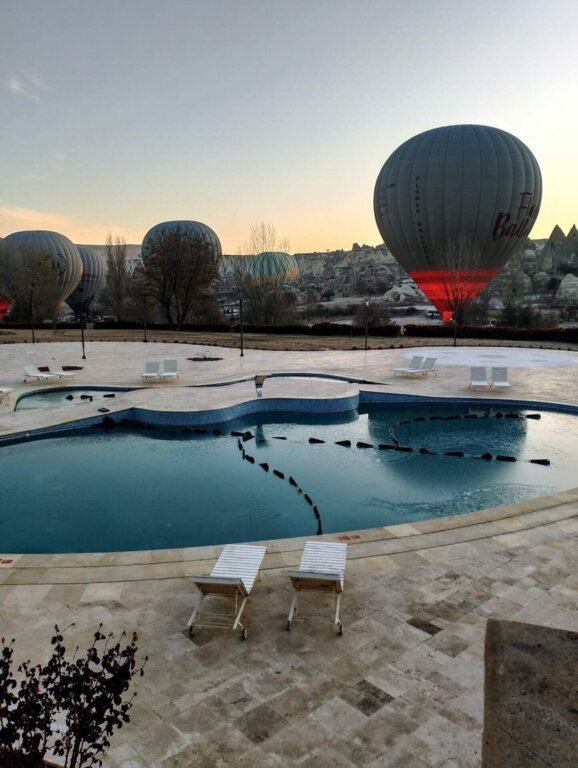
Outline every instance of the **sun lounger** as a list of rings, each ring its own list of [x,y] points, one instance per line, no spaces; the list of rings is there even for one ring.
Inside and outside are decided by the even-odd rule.
[[[437,358],[433,357],[426,357],[422,362],[420,366],[416,368],[409,367],[405,369],[394,369],[394,373],[396,370],[406,376],[425,376],[432,371],[437,377],[437,372],[433,369]]]
[[[61,365],[50,365],[49,368],[49,372],[54,374],[61,378],[71,378],[76,376],[77,371],[64,371]]]
[[[160,363],[157,361],[146,361],[145,364],[143,373],[141,374],[141,378],[146,379],[158,379],[160,374]]]
[[[470,368],[470,388],[481,388],[488,389],[489,387],[486,374],[486,367],[477,367],[475,366]]]
[[[421,370],[421,366],[423,361],[423,356],[413,356],[408,366],[404,367],[394,368],[393,371],[395,376],[398,373],[404,375],[408,373],[413,373]]]
[[[25,373],[24,382],[29,378],[35,378],[40,381],[45,381],[49,380],[52,381],[59,378],[57,374],[46,371],[40,371],[38,367],[30,365],[27,365],[22,367]]]
[[[161,370],[159,372],[159,377],[162,379],[175,379],[179,378],[177,360],[164,360],[162,366]]]
[[[287,627],[290,631],[293,621],[319,620],[318,615],[310,613],[306,616],[302,611],[299,615],[304,618],[296,618],[299,597],[301,592],[317,592],[328,593],[332,595],[332,623],[338,630],[339,634],[343,634],[343,626],[339,616],[341,597],[343,591],[347,552],[347,544],[326,542],[306,541],[299,568],[288,572],[295,592],[294,598],[288,616]]]
[[[238,544],[229,544],[224,547],[209,576],[192,576],[188,578],[197,588],[201,594],[200,600],[187,623],[191,637],[196,627],[200,626],[235,630],[240,627],[242,639],[246,639],[247,632],[240,620],[247,601],[259,572],[266,550],[265,546]],[[201,614],[206,596],[225,599],[229,602],[234,601],[234,614],[206,610]]]
[[[417,373],[424,375],[424,376],[431,372],[433,372],[437,377],[437,373],[434,368],[437,358],[433,357],[426,357],[423,362],[421,369]]]
[[[509,389],[511,385],[508,380],[508,375],[507,368],[503,367],[492,367],[492,386],[497,389]]]

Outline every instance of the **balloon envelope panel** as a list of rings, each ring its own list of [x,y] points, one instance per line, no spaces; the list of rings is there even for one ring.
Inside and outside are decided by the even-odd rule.
[[[160,223],[152,227],[146,234],[143,240],[141,248],[141,255],[145,266],[152,254],[151,249],[155,240],[158,236],[172,233],[178,231],[197,237],[201,237],[213,247],[215,254],[220,256],[222,252],[220,240],[214,231],[204,223],[190,220],[174,220]]]
[[[103,286],[106,276],[106,263],[103,257],[88,248],[84,246],[77,246],[78,251],[83,265],[83,271],[82,276],[78,284],[67,299],[68,305],[76,312],[84,312],[88,310],[90,304]]]
[[[429,130],[406,141],[386,161],[377,179],[374,195],[374,212],[380,233],[395,257],[439,309],[447,314],[447,280],[456,278],[455,269],[460,269],[466,297],[474,298],[504,264],[519,242],[528,236],[539,212],[542,193],[541,174],[536,160],[530,151],[519,139],[500,129],[475,125],[456,125]],[[470,264],[462,254],[457,264],[455,244],[461,240],[471,244]]]
[[[248,270],[250,275],[255,279],[264,282],[271,282],[279,280],[290,282],[296,278],[299,270],[296,259],[292,256],[283,252],[264,252],[253,257],[250,261]]]
[[[82,262],[76,246],[65,236],[55,232],[39,230],[29,230],[11,233],[0,242],[0,258],[5,254],[21,254],[23,258],[29,253],[40,256],[45,256],[49,258],[54,272],[56,276],[59,292],[56,298],[57,303],[63,303],[80,281],[82,274]]]

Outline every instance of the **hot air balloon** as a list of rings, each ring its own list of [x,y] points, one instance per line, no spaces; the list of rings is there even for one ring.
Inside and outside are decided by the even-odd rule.
[[[203,223],[195,221],[185,220],[162,222],[152,227],[146,234],[143,240],[141,248],[141,254],[145,267],[154,253],[154,249],[160,239],[181,233],[188,237],[197,237],[201,238],[213,248],[213,253],[220,258],[222,251],[221,244],[217,235],[210,227]]]
[[[141,248],[141,254],[148,285],[153,285],[157,295],[158,301],[167,322],[173,327],[180,329],[192,312],[199,292],[208,287],[218,276],[221,257],[221,244],[215,232],[204,223],[184,220],[159,223],[150,229],[145,235]]]
[[[252,278],[263,283],[282,281],[280,282],[291,282],[297,277],[299,269],[296,259],[292,256],[286,253],[273,251],[260,253],[253,257],[249,263],[248,271]]]
[[[106,263],[103,257],[88,248],[84,246],[76,246],[82,262],[83,268],[82,276],[78,284],[67,299],[67,303],[76,314],[87,313],[90,305],[102,287],[106,277]]]
[[[539,212],[542,190],[541,174],[536,160],[530,151],[519,139],[500,129],[476,125],[457,125],[432,129],[410,139],[393,152],[380,171],[374,191],[374,211],[377,225],[385,243],[398,261],[447,320],[459,301],[473,300],[505,263],[520,241],[528,236]]]
[[[17,270],[20,266],[31,265],[35,259],[38,266],[37,274],[42,279],[42,269],[48,265],[50,275],[54,277],[54,285],[42,285],[35,288],[38,300],[42,299],[44,303],[44,311],[50,314],[67,298],[78,283],[82,275],[82,262],[76,246],[65,236],[55,232],[39,230],[29,230],[11,233],[0,242],[0,260],[10,269]],[[18,296],[8,296],[10,300],[14,299],[15,308],[18,308]],[[44,295],[40,296],[41,291]]]

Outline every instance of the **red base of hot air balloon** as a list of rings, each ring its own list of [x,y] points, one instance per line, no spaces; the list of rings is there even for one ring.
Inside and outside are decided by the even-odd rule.
[[[409,272],[410,276],[439,311],[444,321],[451,320],[453,311],[458,303],[462,301],[472,301],[497,273],[498,269],[472,269],[470,270],[434,270]]]
[[[10,304],[7,298],[3,296],[0,296],[0,319],[4,317],[10,307]]]

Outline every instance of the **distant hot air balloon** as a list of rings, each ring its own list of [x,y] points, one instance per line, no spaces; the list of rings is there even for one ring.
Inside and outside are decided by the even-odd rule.
[[[46,260],[55,279],[54,289],[50,296],[51,311],[55,310],[70,294],[79,282],[82,275],[82,262],[76,246],[65,236],[55,232],[39,230],[29,230],[11,233],[0,242],[0,261],[10,260],[10,264],[17,268],[20,263],[25,263],[33,257]]]
[[[278,281],[291,282],[297,277],[299,271],[296,259],[292,256],[286,253],[273,251],[274,252],[264,252],[256,255],[249,261],[248,271],[252,278],[264,283]]]
[[[186,220],[178,220],[176,221],[169,221],[160,223],[152,227],[146,234],[143,240],[141,248],[141,254],[143,261],[146,266],[154,252],[153,251],[154,245],[159,242],[159,238],[167,237],[174,233],[181,232],[189,236],[199,237],[212,246],[215,255],[220,257],[222,252],[220,240],[214,231],[208,226],[201,222]]]
[[[83,268],[82,276],[78,284],[67,299],[67,303],[76,314],[84,313],[88,312],[89,306],[99,292],[103,285],[106,277],[106,263],[103,257],[88,248],[84,246],[76,246],[82,262]]]
[[[460,284],[460,299],[474,299],[505,263],[520,240],[528,236],[539,212],[542,191],[541,174],[536,160],[530,151],[519,139],[500,129],[476,125],[457,125],[432,129],[411,138],[394,151],[384,165],[377,179],[374,195],[374,209],[377,225],[385,243],[399,262],[447,320],[454,309],[450,286]],[[460,249],[459,242],[465,243],[475,258],[452,258]]]

